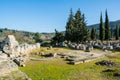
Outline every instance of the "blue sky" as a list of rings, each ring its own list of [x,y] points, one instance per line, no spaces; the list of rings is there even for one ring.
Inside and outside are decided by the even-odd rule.
[[[67,22],[70,10],[72,7],[74,14],[79,7],[80,9],[85,15],[88,25],[99,23],[100,12],[102,11],[103,15],[103,20],[104,18],[105,13],[104,15],[106,8],[108,11],[108,13],[110,21],[114,21],[120,19],[120,0],[0,0],[0,28],[4,28],[21,30],[27,31],[38,32],[54,32],[55,28],[56,29],[59,31],[64,31],[65,29],[66,22]]]

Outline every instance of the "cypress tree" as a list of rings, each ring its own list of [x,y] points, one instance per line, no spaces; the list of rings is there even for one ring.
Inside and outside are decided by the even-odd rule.
[[[105,22],[105,40],[109,40],[111,36],[110,25],[108,16],[107,11],[106,9],[105,17],[106,15]]]
[[[115,37],[114,36],[114,31],[112,27],[111,29],[111,38]]]
[[[104,24],[103,21],[102,17],[102,13],[101,14],[100,19],[100,23],[99,27],[100,25],[99,37],[101,41],[103,41],[105,36]]]
[[[118,25],[116,25],[115,34],[115,39],[118,40],[119,38],[119,29]]]
[[[120,36],[120,25],[119,27],[119,38]]]
[[[97,36],[97,33],[95,28],[93,27],[91,30],[91,38],[92,40],[96,40]]]

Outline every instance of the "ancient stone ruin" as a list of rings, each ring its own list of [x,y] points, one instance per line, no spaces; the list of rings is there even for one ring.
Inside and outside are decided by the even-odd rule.
[[[4,42],[1,42],[0,46],[0,50],[4,53],[8,55],[8,56],[14,58],[12,57],[16,57],[22,54],[25,54],[30,51],[34,49],[40,48],[40,43],[32,44],[23,43],[25,44],[19,44],[18,41],[16,41],[15,37],[12,35],[7,35],[9,36],[2,41]]]
[[[0,72],[3,72],[1,73],[0,74],[1,77],[3,73],[4,74],[5,74],[15,70],[18,70],[18,66],[23,66],[23,67],[25,66],[25,62],[28,58],[27,55],[28,57],[28,52],[29,54],[32,50],[40,48],[40,43],[32,44],[23,43],[25,44],[19,44],[18,42],[13,35],[8,35],[0,44],[0,67],[1,65],[0,70]],[[6,71],[3,71],[4,70]]]
[[[120,42],[111,42],[105,41],[107,42],[96,41],[92,41],[94,42],[87,42],[83,44],[69,43],[68,46],[69,48],[77,50],[82,50],[86,52],[90,52],[94,49],[100,49],[105,51],[109,50],[113,50],[120,51]]]
[[[4,42],[1,42],[0,46],[2,52],[3,50],[3,53],[8,54],[6,55],[13,57],[11,56],[15,57],[19,55],[19,53],[17,49],[18,49],[19,45],[20,44],[16,41],[14,36],[12,35],[7,35],[9,36],[2,41]]]

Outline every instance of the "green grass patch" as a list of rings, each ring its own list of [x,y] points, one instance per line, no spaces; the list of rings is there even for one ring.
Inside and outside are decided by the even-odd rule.
[[[42,48],[32,51],[32,54],[39,52],[42,52],[47,54],[48,53],[58,53],[71,51],[71,49],[66,47],[55,47],[51,49],[48,48],[50,47],[40,47]]]
[[[65,63],[67,62],[62,59],[57,59],[46,61],[31,61],[31,60],[27,62],[26,63],[26,67],[20,67],[20,71],[21,70],[27,74],[31,79],[32,77],[32,80],[119,80],[119,78],[118,77],[114,77],[114,73],[119,72],[120,72],[119,67],[120,69],[120,52],[115,52],[117,53],[111,54],[110,55],[100,59],[85,63],[84,63],[77,65],[73,65],[67,64]],[[117,63],[117,65],[115,66],[111,66],[109,67],[105,66],[101,66],[94,64],[97,62],[102,60],[111,60]],[[109,72],[103,72],[108,69],[112,69],[115,71]],[[67,49],[62,49],[65,50],[69,50]],[[61,48],[60,50],[62,50]]]

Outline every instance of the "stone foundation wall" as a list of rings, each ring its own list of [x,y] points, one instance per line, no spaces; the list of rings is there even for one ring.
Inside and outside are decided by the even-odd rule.
[[[18,42],[13,35],[7,35],[9,36],[5,38],[0,44],[0,50],[4,53],[8,55],[10,57],[16,57],[22,54],[25,54],[33,50],[40,48],[40,43],[32,44],[22,43],[24,44],[19,44]]]

